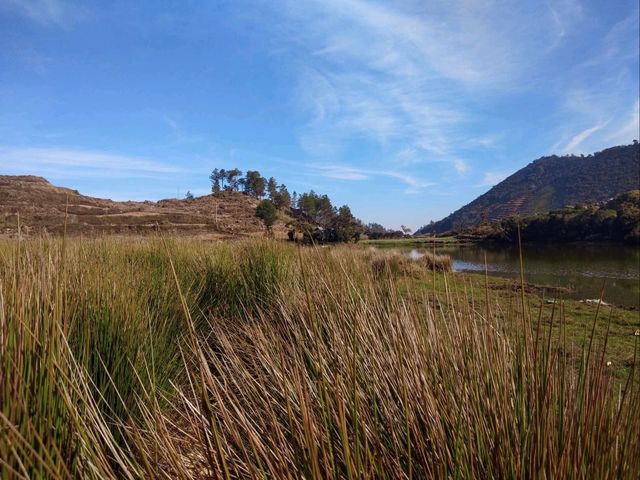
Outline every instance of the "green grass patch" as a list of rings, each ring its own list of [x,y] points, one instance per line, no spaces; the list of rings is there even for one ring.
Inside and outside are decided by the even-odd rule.
[[[450,236],[452,237],[416,237],[393,239],[387,239],[363,240],[358,244],[366,245],[370,245],[378,247],[405,247],[428,248],[435,246],[450,245],[455,244],[457,245],[461,243],[457,238]]]

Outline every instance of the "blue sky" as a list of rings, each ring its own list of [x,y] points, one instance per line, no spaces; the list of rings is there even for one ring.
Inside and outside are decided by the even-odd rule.
[[[79,189],[82,193],[117,199],[156,199],[209,191],[208,174],[214,167],[256,169],[285,183],[290,190],[326,193],[338,204],[348,203],[359,218],[393,227],[405,224],[415,228],[450,213],[542,154],[586,153],[638,139],[639,37],[637,0],[596,1],[576,0],[539,1],[431,0],[334,0],[126,1],[0,0],[0,174],[42,174],[54,183]]]

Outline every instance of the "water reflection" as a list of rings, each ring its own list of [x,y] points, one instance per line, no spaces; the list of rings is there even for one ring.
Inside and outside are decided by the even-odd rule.
[[[526,246],[523,250],[525,277],[528,282],[545,285],[567,287],[572,290],[568,297],[580,299],[598,298],[604,281],[605,283],[605,301],[613,304],[640,307],[640,248],[625,246],[565,245],[563,246]],[[454,261],[454,271],[482,272],[485,268],[485,255],[489,274],[503,277],[516,278],[519,274],[519,256],[517,248],[509,247],[487,247],[475,245],[449,245],[436,248],[436,253],[450,255]],[[420,255],[420,249],[411,249],[409,255]]]

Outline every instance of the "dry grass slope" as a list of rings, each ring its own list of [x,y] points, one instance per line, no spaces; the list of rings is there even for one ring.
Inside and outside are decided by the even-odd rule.
[[[131,234],[136,235],[154,233],[158,230],[174,234],[215,238],[262,235],[265,231],[262,222],[254,216],[258,200],[236,192],[227,192],[199,197],[191,201],[174,199],[155,202],[119,202],[85,196],[74,190],[54,186],[43,178],[31,176],[0,176],[0,235],[16,237],[19,214],[22,234],[35,235],[45,232],[62,235],[66,224],[67,235],[82,235],[91,236],[109,234]],[[283,219],[275,224],[274,230],[277,237],[286,237]]]

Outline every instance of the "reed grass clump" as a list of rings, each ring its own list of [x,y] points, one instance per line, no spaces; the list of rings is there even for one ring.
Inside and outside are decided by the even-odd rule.
[[[430,270],[435,270],[441,272],[451,272],[453,269],[453,261],[449,255],[438,254],[425,251],[416,259],[417,262],[423,265]]]
[[[428,271],[445,272],[452,272],[453,263],[450,256],[437,254],[426,251],[415,256],[411,256],[398,250],[392,249],[384,249],[382,250],[371,248],[364,255],[367,261],[371,263],[372,272],[376,278],[387,276],[401,276],[420,277],[425,275]]]
[[[417,270],[406,271],[405,259],[352,248],[303,248],[264,240],[212,244],[193,240],[40,240],[0,243],[0,478],[636,478],[640,467],[640,376],[637,371],[637,355],[622,382],[605,368],[606,337],[587,342],[580,355],[566,355],[571,346],[565,335],[554,336],[527,309],[525,297],[520,310],[502,311],[499,305],[478,305],[451,292],[456,277],[446,271],[447,259],[425,260],[423,264],[407,258]],[[608,320],[598,311],[590,328],[592,338]],[[563,325],[562,305],[546,321]],[[434,266],[445,287],[435,288]]]

